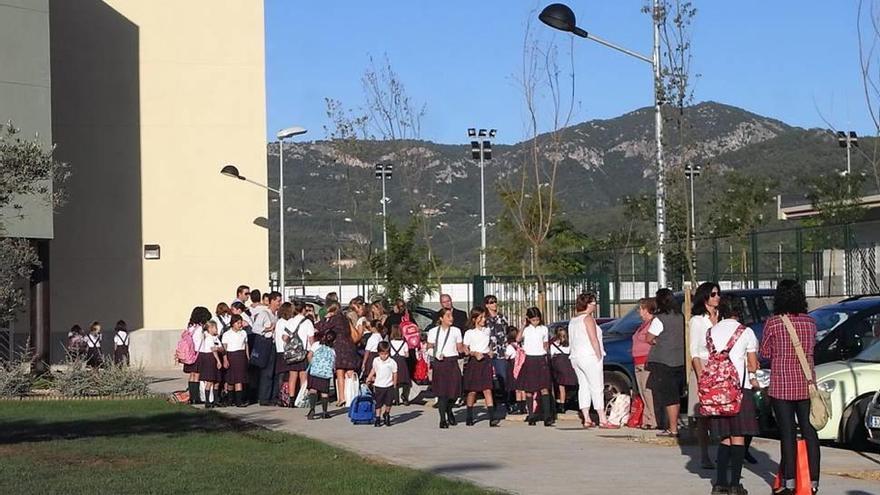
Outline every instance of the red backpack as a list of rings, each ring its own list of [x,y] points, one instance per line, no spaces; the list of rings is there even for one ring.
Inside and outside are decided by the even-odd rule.
[[[417,324],[414,323],[411,319],[408,312],[405,312],[400,323],[400,330],[403,337],[406,342],[409,349],[419,349],[421,344],[420,339],[420,330]]]
[[[192,334],[187,328],[181,334],[176,346],[175,357],[179,363],[190,365],[195,363],[198,357],[193,339]]]
[[[417,360],[414,369],[413,376],[413,380],[418,384],[423,385],[428,382],[429,367],[424,355],[421,351],[417,351]]]
[[[698,393],[701,414],[707,416],[734,416],[739,413],[743,396],[742,387],[742,381],[734,364],[729,357],[729,352],[746,329],[744,325],[740,325],[731,337],[724,350],[718,353],[711,337],[711,330],[707,332],[707,347],[710,352],[707,363],[698,381]]]

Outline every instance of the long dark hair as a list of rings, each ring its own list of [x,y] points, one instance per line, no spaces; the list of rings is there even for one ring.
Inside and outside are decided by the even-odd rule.
[[[720,287],[716,282],[704,282],[698,286],[693,297],[692,314],[695,315],[702,315],[707,313],[708,311],[705,304],[711,296],[712,291],[715,290],[720,293],[721,292]]]
[[[657,305],[657,314],[681,314],[681,308],[674,295],[673,291],[667,288],[661,288],[655,293],[655,298]]]
[[[774,315],[793,314],[802,314],[807,313],[808,307],[805,294],[799,282],[791,279],[785,279],[780,281],[777,285],[774,297]]]
[[[539,308],[535,307],[531,307],[526,310],[526,325],[530,325],[529,319],[534,318],[538,318],[540,321],[539,325],[543,325],[544,323],[543,317],[541,312]]]
[[[743,316],[743,308],[741,299],[725,295],[720,298],[718,309],[718,313],[719,319],[727,319],[732,318],[737,320],[741,320]]]
[[[212,316],[209,310],[206,307],[198,306],[192,310],[188,325],[188,326],[199,325],[204,326],[206,322],[210,320]]]
[[[477,306],[472,308],[470,312],[470,316],[468,322],[468,329],[472,329],[476,328],[476,322],[479,317],[486,314],[485,308],[481,306]]]

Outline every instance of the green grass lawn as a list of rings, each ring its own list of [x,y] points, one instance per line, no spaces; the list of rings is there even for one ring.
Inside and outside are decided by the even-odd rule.
[[[0,494],[186,494],[338,494],[342,493],[399,494],[491,493],[472,485],[445,479],[426,472],[371,461],[349,452],[306,438],[235,423],[212,411],[203,411],[154,399],[127,401],[0,402]]]

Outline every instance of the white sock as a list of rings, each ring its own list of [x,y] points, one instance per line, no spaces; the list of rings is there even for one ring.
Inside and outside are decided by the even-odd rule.
[[[211,388],[207,390],[208,394],[208,401],[212,403],[214,402],[214,390],[215,389]]]
[[[205,403],[206,397],[206,384],[203,380],[199,382],[200,396],[200,400]]]

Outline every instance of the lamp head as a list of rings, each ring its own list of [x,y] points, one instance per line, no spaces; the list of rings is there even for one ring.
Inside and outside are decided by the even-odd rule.
[[[572,33],[582,37],[587,37],[587,32],[581,29],[576,26],[576,18],[574,12],[566,5],[559,3],[555,3],[545,7],[539,15],[541,21],[549,26],[559,30]]]
[[[237,168],[233,165],[226,165],[221,169],[220,173],[226,176],[242,180],[246,179],[242,176],[241,176]]]
[[[295,136],[304,134],[308,131],[304,127],[298,126],[294,126],[279,130],[276,135],[277,139],[281,140],[289,138]]]

